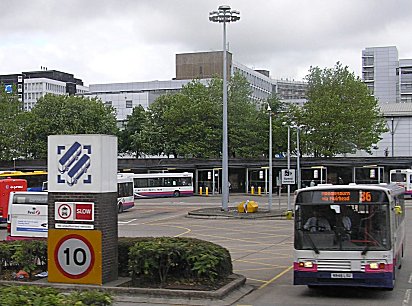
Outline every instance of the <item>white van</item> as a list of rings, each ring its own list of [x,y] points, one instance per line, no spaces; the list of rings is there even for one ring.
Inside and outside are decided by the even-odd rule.
[[[48,232],[48,192],[11,192],[9,199],[9,209],[7,221],[7,229],[8,233],[7,240],[17,240],[39,238],[47,238]]]

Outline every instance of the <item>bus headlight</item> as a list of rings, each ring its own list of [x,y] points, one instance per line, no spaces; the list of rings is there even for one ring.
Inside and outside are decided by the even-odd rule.
[[[369,265],[370,269],[375,270],[384,270],[385,268],[385,263],[381,262],[373,262],[369,263]]]
[[[299,267],[304,268],[313,268],[314,264],[312,261],[302,261],[300,262],[299,263]]]

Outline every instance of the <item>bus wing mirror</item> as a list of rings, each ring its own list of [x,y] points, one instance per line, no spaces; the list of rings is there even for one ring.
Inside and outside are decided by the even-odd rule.
[[[401,215],[402,214],[402,210],[401,206],[398,205],[394,207],[394,210],[395,214]]]

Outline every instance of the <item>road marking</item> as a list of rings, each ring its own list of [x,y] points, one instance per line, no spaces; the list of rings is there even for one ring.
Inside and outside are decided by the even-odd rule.
[[[127,224],[137,220],[138,219],[132,219],[128,221],[118,221],[118,224]]]
[[[265,283],[258,288],[259,289],[257,290],[262,289],[279,278],[289,271],[294,267],[292,266],[290,266],[283,271],[270,280]]]
[[[412,289],[407,289],[405,293],[403,303],[402,305],[405,306],[409,305],[409,303],[411,292]]]
[[[408,283],[412,283],[412,274],[411,272]]]
[[[251,278],[247,278],[248,280],[253,281],[264,283],[267,281],[264,280],[255,279]]]

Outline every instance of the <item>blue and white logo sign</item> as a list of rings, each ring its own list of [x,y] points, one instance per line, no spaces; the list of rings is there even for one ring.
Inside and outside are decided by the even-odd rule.
[[[76,184],[82,179],[83,184],[92,184],[92,175],[86,173],[91,164],[91,160],[90,156],[92,153],[92,145],[82,145],[76,141],[70,147],[64,146],[57,146],[57,155],[60,155],[61,157],[58,162],[58,172],[60,173],[57,178],[58,184],[62,184],[67,183],[67,185],[72,186]]]
[[[48,192],[90,192],[94,193],[111,192],[117,192],[117,137],[109,135],[80,134],[82,135],[52,135],[48,136]]]

